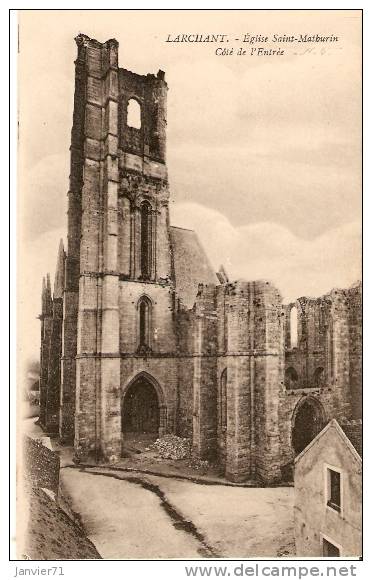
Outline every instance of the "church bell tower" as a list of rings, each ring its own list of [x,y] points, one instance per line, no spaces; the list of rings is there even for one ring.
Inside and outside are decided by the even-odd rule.
[[[71,166],[69,200],[68,248],[67,252],[61,399],[61,435],[65,440],[74,435],[75,455],[80,459],[114,461],[120,456],[122,433],[122,393],[133,374],[144,371],[160,372],[158,358],[175,351],[174,314],[174,283],[169,223],[169,191],[165,159],[167,86],[163,73],[140,75],[118,67],[118,44],[115,39],[102,43],[81,34],[76,39],[78,54],[75,63],[75,94],[71,149]]]

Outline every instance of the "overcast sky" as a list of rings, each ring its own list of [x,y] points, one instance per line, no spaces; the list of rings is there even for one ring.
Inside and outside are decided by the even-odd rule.
[[[40,324],[36,318],[40,311],[41,276],[49,270],[54,275],[59,238],[66,238],[70,132],[72,123],[74,81],[75,37],[80,31],[101,41],[116,37],[119,43],[119,66],[143,74],[165,70],[168,84],[168,130],[167,155],[171,195],[171,224],[196,229],[215,268],[224,263],[230,278],[269,279],[279,288],[286,302],[302,295],[320,295],[335,286],[347,286],[360,278],[361,146],[361,23],[359,13],[352,11],[166,11],[29,11],[20,13],[19,58],[20,161],[18,238],[22,256],[19,269],[23,356],[38,356]],[[339,37],[339,42],[307,51],[308,45],[283,45],[286,55],[273,57],[214,56],[216,45],[165,43],[166,36],[180,33],[227,34],[234,40],[246,33],[266,35],[333,34]],[[241,44],[231,42],[236,50]]]

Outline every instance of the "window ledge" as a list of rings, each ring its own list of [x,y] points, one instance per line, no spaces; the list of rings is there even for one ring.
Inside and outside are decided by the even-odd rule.
[[[331,508],[334,511],[341,514],[341,507],[338,505],[330,501],[327,502],[327,507]]]

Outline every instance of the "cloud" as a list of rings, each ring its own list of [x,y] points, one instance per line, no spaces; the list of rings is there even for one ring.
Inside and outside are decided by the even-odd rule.
[[[361,168],[361,109],[360,47],[343,45],[340,49],[332,48],[325,54],[315,51],[297,58],[287,57],[281,61],[256,61],[249,58],[243,65],[230,65],[235,61],[204,58],[179,63],[169,69],[168,122],[168,161],[175,202],[201,202],[220,211],[238,226],[245,222],[266,221],[280,223],[296,235],[311,238],[358,218],[360,214]]]
[[[318,296],[329,291],[333,287],[347,287],[361,277],[361,231],[359,222],[353,222],[331,230],[311,240],[306,240],[296,235],[279,223],[263,222],[234,227],[226,217],[219,212],[195,203],[180,203],[171,207],[171,224],[195,229],[215,269],[222,263],[226,268],[231,279],[243,278],[248,280],[266,279],[271,281],[278,287],[286,303],[304,295]]]
[[[20,73],[22,82],[20,88],[19,129],[21,149],[20,151],[25,167],[31,167],[43,158],[62,153],[68,157],[68,152],[72,124],[74,83],[73,64],[74,54],[72,51],[69,70],[61,72],[64,67],[57,66],[55,61],[50,53],[47,61],[39,56],[31,63],[21,63]]]
[[[360,217],[360,180],[358,170],[352,170],[348,159],[343,159],[343,167],[327,163],[316,165],[312,160],[316,155],[319,160],[322,152],[301,151],[301,164],[298,151],[292,155],[288,152],[270,156],[255,151],[255,142],[250,147],[228,146],[221,144],[208,147],[199,145],[174,147],[169,153],[172,198],[177,203],[196,202],[200,199],[205,206],[213,207],[229,218],[234,225],[266,221],[280,223],[298,235],[309,238]]]
[[[273,142],[272,134],[279,134],[284,145],[288,138],[301,148],[315,134],[317,140],[321,131],[323,140],[334,141],[347,136],[349,141],[360,138],[361,117],[360,102],[361,94],[360,47],[328,48],[327,55],[316,51],[301,57],[287,56],[279,63],[270,59],[261,61],[248,58],[242,66],[231,66],[231,61],[203,58],[170,66],[169,73],[169,125],[170,137],[177,136],[179,140],[194,142],[197,134],[199,143],[214,144],[217,140],[226,144],[261,140],[269,149]],[[181,109],[184,115],[178,115]]]
[[[67,199],[69,167],[69,154],[54,154],[43,158],[29,170],[24,170],[20,177],[20,212],[22,227],[22,234],[27,241],[34,240],[44,233],[61,227],[66,223]]]

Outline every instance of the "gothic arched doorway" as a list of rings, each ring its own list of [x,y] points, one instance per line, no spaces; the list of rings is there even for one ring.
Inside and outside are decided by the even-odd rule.
[[[144,372],[133,379],[126,388],[123,394],[121,411],[122,451],[125,457],[127,451],[132,452],[144,452],[152,442],[160,436],[164,435],[166,431],[166,408],[163,393],[160,387],[153,377]]]
[[[140,376],[136,381],[131,384],[126,393],[123,400],[122,413],[122,429],[123,433],[142,433],[158,435],[160,423],[160,410],[158,396],[154,386],[144,376]]]
[[[325,423],[325,415],[324,410],[320,402],[313,398],[309,397],[299,403],[293,415],[292,432],[292,445],[296,455],[300,453],[324,427]]]

